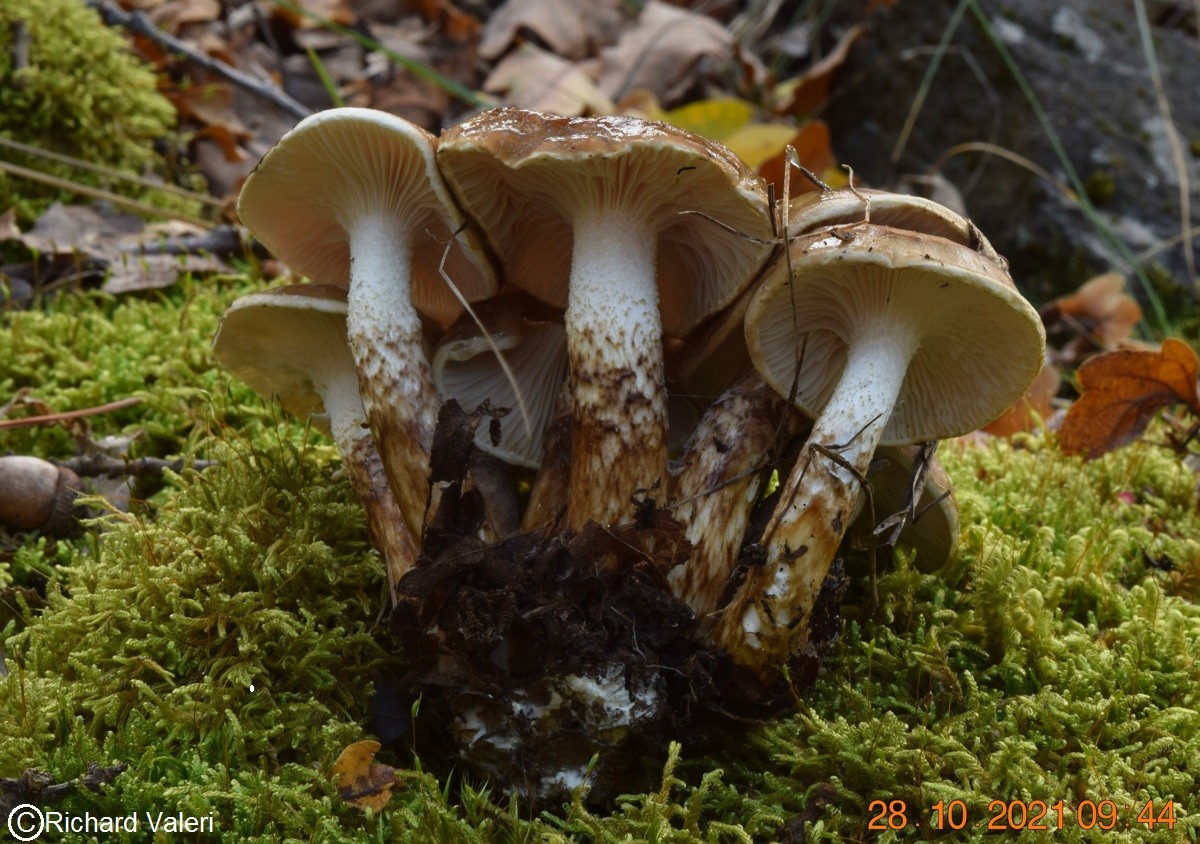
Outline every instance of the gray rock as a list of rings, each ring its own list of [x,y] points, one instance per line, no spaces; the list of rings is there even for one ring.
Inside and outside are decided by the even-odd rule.
[[[1131,0],[979,0],[992,34],[1012,56],[1037,99],[1098,216],[1098,223],[1051,181],[1000,157],[970,151],[948,158],[940,169],[962,192],[969,213],[1012,264],[1015,278],[1029,296],[1042,301],[1072,288],[1093,273],[1157,261],[1170,271],[1177,290],[1192,290],[1182,243],[1164,244],[1180,234],[1180,171],[1168,124],[1159,108]],[[1070,184],[1068,173],[1034,110],[986,30],[968,9],[958,25],[905,144],[894,161],[892,155],[924,77],[957,3],[902,2],[871,17],[869,34],[859,41],[840,73],[840,88],[824,116],[831,124],[837,154],[873,185],[891,185],[906,173],[925,173],[956,145],[986,141],[1030,160],[1063,185]],[[1153,28],[1155,48],[1191,196],[1191,227],[1200,224],[1200,42],[1184,30]],[[1197,265],[1200,259],[1195,242],[1187,242]]]

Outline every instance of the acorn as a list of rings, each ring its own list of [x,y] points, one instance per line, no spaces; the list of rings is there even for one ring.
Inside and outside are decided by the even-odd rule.
[[[60,537],[69,536],[79,531],[78,517],[84,512],[74,504],[84,484],[75,472],[36,457],[15,455],[0,457],[0,526],[16,532],[39,531],[49,536]]]

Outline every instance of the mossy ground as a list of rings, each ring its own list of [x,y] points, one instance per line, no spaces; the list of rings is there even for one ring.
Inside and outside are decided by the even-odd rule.
[[[79,0],[0,0],[0,137],[136,175],[169,175],[163,147],[171,136],[176,122],[175,108],[158,90],[156,71],[130,53],[125,35],[104,25],[98,13]],[[33,221],[54,200],[70,197],[59,190],[0,172],[0,211],[14,207],[23,226]],[[87,170],[6,148],[0,158],[10,163],[88,185],[128,193],[131,189]],[[197,203],[154,189],[134,189],[133,198],[143,199],[161,208],[196,214]],[[14,42],[21,31],[28,40],[25,66],[14,66]]]
[[[53,543],[29,537],[0,554],[0,585],[31,585],[38,571],[49,577],[44,608],[31,607],[16,589],[0,593],[8,677],[0,681],[0,778],[36,766],[65,781],[81,774],[87,761],[130,765],[102,794],[75,795],[61,809],[98,815],[169,811],[211,816],[221,840],[406,841],[778,841],[807,824],[808,840],[930,839],[929,810],[937,801],[965,800],[972,826],[952,839],[983,840],[990,799],[1116,801],[1122,826],[1103,840],[1196,840],[1200,823],[1200,525],[1195,477],[1175,455],[1146,442],[1085,465],[1039,437],[943,454],[963,511],[963,543],[948,571],[924,576],[900,560],[850,585],[844,632],[812,694],[791,715],[723,739],[696,737],[667,761],[661,791],[627,797],[608,815],[586,810],[580,801],[534,819],[482,790],[435,778],[412,759],[387,759],[401,768],[402,786],[380,816],[366,816],[341,804],[325,774],[342,746],[367,736],[372,676],[396,661],[378,619],[384,579],[332,447],[214,369],[208,347],[219,313],[250,282],[234,279],[121,300],[73,294],[5,318],[0,330],[0,401],[25,386],[60,410],[140,395],[143,403],[93,421],[95,435],[144,431],[133,450],[216,460],[216,467],[169,477],[129,512],[103,515],[81,540]],[[71,440],[59,429],[0,432],[0,450],[68,457]],[[878,834],[867,829],[873,801],[903,801],[922,828]],[[1122,829],[1147,800],[1176,803],[1175,830]],[[1098,840],[1070,815],[1056,841]],[[1046,833],[1025,831],[1005,840],[1041,840]]]

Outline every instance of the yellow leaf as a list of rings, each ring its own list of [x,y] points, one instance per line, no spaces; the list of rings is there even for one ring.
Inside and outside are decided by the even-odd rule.
[[[723,98],[696,101],[669,111],[662,118],[667,122],[681,128],[721,142],[738,130],[750,122],[754,109],[750,103],[734,98]]]
[[[781,153],[796,134],[795,127],[776,124],[753,123],[742,127],[723,139],[723,143],[742,159],[749,166],[756,169],[765,162]]]
[[[377,741],[365,740],[351,744],[342,751],[331,770],[331,777],[336,776],[339,794],[349,805],[362,809],[369,809],[378,812],[387,804],[391,797],[391,791],[395,784],[394,769],[389,766],[373,762],[374,756],[381,746]]]

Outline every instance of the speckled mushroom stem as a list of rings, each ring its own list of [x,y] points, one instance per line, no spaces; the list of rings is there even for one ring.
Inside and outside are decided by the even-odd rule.
[[[521,530],[527,532],[542,530],[549,534],[561,532],[565,509],[564,503],[569,497],[571,466],[571,400],[569,384],[564,383],[556,403],[554,416],[544,436],[542,461],[535,477],[521,525]]]
[[[673,516],[684,525],[684,535],[694,547],[686,565],[674,568],[667,576],[674,593],[693,610],[702,636],[710,629],[734,571],[751,513],[770,471],[771,462],[785,443],[800,432],[808,421],[755,372],[751,372],[731,387],[707,410],[680,457],[671,497]]]
[[[388,577],[389,597],[393,606],[397,599],[396,587],[401,577],[416,563],[417,545],[385,476],[382,459],[373,437],[360,414],[334,409],[362,407],[357,379],[348,372],[344,377],[331,378],[327,384],[324,399],[330,422],[330,432],[340,452],[352,490],[366,512],[371,542],[383,557]]]
[[[667,417],[661,329],[655,271],[656,230],[624,209],[580,213],[575,219],[573,259],[568,304],[565,318],[573,412],[571,481],[568,503],[568,526],[579,530],[589,519],[609,525],[631,520],[635,511],[634,499],[642,489],[648,497],[663,496],[667,458]]]
[[[767,681],[777,676],[795,649],[807,640],[808,622],[817,597],[852,515],[861,485],[858,479],[864,477],[903,383],[910,360],[919,342],[911,323],[900,315],[882,315],[863,322],[849,344],[843,373],[788,478],[762,540],[767,552],[766,564],[752,571],[713,631],[713,640]],[[844,466],[821,453],[818,446],[838,455]]]
[[[349,344],[355,360],[362,401],[382,458],[385,471],[404,520],[413,537],[421,537],[429,489],[429,455],[440,402],[432,381],[430,366],[424,350],[420,319],[412,302],[410,284],[411,247],[407,227],[389,214],[378,212],[361,216],[350,228],[351,281],[347,301],[347,329]]]

